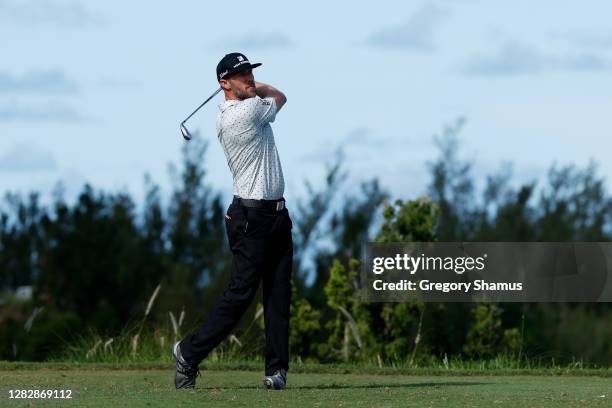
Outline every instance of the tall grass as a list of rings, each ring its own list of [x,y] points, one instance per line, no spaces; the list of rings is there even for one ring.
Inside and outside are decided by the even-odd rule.
[[[173,363],[171,349],[174,342],[183,338],[183,325],[185,321],[186,313],[184,307],[180,312],[178,320],[172,311],[168,311],[168,324],[156,325],[148,320],[162,286],[158,285],[150,297],[142,319],[134,323],[127,324],[119,334],[111,337],[92,330],[68,345],[50,361],[62,361],[108,363],[114,364],[151,362],[158,363]],[[246,329],[241,331],[240,335],[232,334],[224,341],[208,356],[207,360],[213,362],[225,362],[250,360],[257,361],[262,358],[253,356],[260,355],[263,348],[263,337],[260,342],[253,341],[248,337],[253,337],[252,329],[263,314],[263,308],[260,304],[255,316]]]
[[[56,362],[89,363],[105,363],[117,365],[127,365],[141,363],[148,363],[158,366],[173,365],[171,346],[178,333],[171,324],[166,329],[156,328],[151,325],[134,324],[124,328],[119,335],[112,337],[105,337],[93,332],[83,336],[76,342],[70,345],[52,360]],[[563,364],[551,357],[538,357],[517,359],[517,355],[499,355],[493,358],[484,360],[444,356],[440,357],[423,355],[413,360],[411,355],[401,359],[383,359],[378,355],[365,359],[350,361],[346,363],[319,364],[310,362],[304,363],[299,356],[293,355],[291,364],[293,369],[301,367],[305,369],[322,366],[372,369],[413,370],[428,369],[442,371],[470,370],[475,372],[500,371],[548,370],[552,372],[572,372],[596,369],[604,369],[609,371],[610,367],[591,364],[579,359]],[[231,368],[236,365],[242,368],[260,367],[263,363],[262,350],[258,347],[256,351],[248,347],[248,342],[236,334],[232,334],[215,349],[205,360],[205,365]],[[138,334],[138,347],[134,349],[133,338]]]
[[[171,365],[173,361],[171,350],[172,344],[183,337],[182,327],[185,320],[186,312],[184,308],[180,312],[178,320],[172,311],[167,312],[168,319],[165,325],[156,325],[148,320],[150,314],[161,289],[159,284],[150,297],[142,319],[126,325],[120,333],[112,337],[106,336],[93,330],[80,337],[51,360],[56,362],[125,364],[144,363]],[[488,359],[468,359],[460,357],[436,356],[413,353],[403,358],[383,359],[379,354],[358,360],[348,361],[344,364],[328,364],[329,368],[339,366],[400,370],[429,369],[442,371],[469,370],[477,372],[507,370],[529,370],[576,371],[596,369],[604,369],[610,371],[610,367],[587,363],[581,359],[573,360],[569,363],[561,364],[550,356],[533,357],[527,358],[521,349],[517,354],[504,354]],[[253,328],[261,328],[263,309],[260,303],[252,321],[238,334],[232,334],[217,347],[207,358],[205,364],[237,365],[244,368],[261,365],[264,339],[261,331],[253,332]],[[292,363],[293,367],[319,366],[311,363],[304,364],[300,356],[294,355]],[[415,349],[418,344],[418,336],[415,342]],[[521,330],[525,330],[523,320]]]
[[[177,333],[173,328],[165,329],[157,328],[150,325],[138,325],[127,326],[117,335],[113,337],[106,337],[94,331],[88,333],[69,345],[50,361],[59,361],[109,363],[135,363],[150,362],[171,364],[173,361],[171,351],[172,345],[177,338]],[[243,341],[239,339],[237,335],[232,334],[213,351],[207,359],[212,362],[231,361],[258,360],[258,358],[247,357],[250,353],[242,351],[246,348]]]

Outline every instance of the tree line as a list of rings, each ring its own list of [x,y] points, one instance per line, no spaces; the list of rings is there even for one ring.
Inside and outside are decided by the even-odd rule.
[[[289,208],[294,222],[294,290],[290,341],[293,355],[305,361],[363,361],[424,363],[430,360],[453,357],[482,359],[503,355],[531,358],[579,359],[608,366],[612,360],[612,330],[607,323],[612,311],[608,304],[470,304],[364,303],[358,295],[359,285],[357,274],[362,241],[609,241],[611,234],[612,201],[594,163],[582,168],[552,164],[545,179],[514,185],[511,164],[502,165],[498,172],[484,176],[482,188],[477,188],[471,160],[462,157],[459,135],[464,122],[460,120],[447,127],[434,139],[440,155],[427,164],[430,178],[425,197],[393,198],[374,179],[363,182],[352,194],[341,195],[347,179],[341,156],[329,163],[325,179],[318,188],[306,182],[306,195]],[[181,169],[171,167],[172,191],[167,200],[152,179],[145,177],[146,197],[140,210],[128,194],[104,192],[86,184],[74,202],[68,203],[59,187],[50,205],[41,205],[39,194],[20,195],[7,193],[0,208],[0,340],[0,359],[38,360],[47,358],[89,331],[113,335],[142,318],[150,296],[159,284],[161,288],[149,321],[153,327],[168,326],[168,312],[186,312],[186,327],[196,327],[227,284],[231,261],[223,220],[227,204],[207,180],[203,161],[207,144],[197,137],[182,152]],[[253,355],[263,343],[261,322],[253,329],[261,305],[254,302],[235,333],[253,347],[242,351]],[[20,287],[32,287],[32,298],[22,298],[14,291]]]

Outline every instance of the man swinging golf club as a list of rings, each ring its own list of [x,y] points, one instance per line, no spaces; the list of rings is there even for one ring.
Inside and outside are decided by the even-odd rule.
[[[176,362],[175,377],[175,388],[194,388],[199,364],[231,331],[244,313],[255,295],[261,279],[263,283],[263,296],[265,331],[265,370],[264,385],[271,390],[285,388],[288,362],[289,311],[290,307],[293,248],[291,232],[292,224],[283,198],[284,184],[282,169],[270,124],[286,102],[285,95],[273,87],[254,80],[252,69],[262,64],[251,64],[244,54],[232,53],[224,56],[216,67],[217,79],[225,95],[225,101],[219,105],[220,111],[217,121],[217,136],[224,150],[233,179],[234,198],[225,215],[225,226],[233,258],[229,285],[199,330],[173,345],[173,355]]]

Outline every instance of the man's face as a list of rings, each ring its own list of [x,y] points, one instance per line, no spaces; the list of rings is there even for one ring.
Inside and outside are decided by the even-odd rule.
[[[251,69],[234,74],[226,80],[221,80],[220,82],[224,89],[231,90],[236,98],[242,100],[250,98],[256,96],[255,80]]]

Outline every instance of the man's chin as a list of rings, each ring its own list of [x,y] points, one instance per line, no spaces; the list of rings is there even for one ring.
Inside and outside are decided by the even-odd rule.
[[[238,95],[235,95],[239,98],[237,99],[243,100],[255,97],[256,95],[256,91],[254,90],[252,91],[248,90]]]

